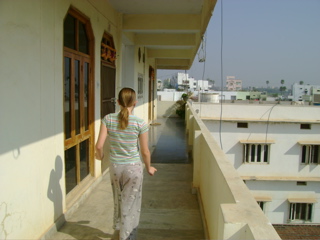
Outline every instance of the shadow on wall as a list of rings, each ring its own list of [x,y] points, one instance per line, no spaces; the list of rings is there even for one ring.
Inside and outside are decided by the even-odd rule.
[[[277,216],[279,220],[281,217],[282,214],[282,222],[284,223],[288,221],[288,217],[286,216],[289,216],[289,202],[287,201],[281,201],[283,202],[279,202],[279,204],[273,211],[273,212],[277,212],[278,214]]]
[[[242,154],[238,154],[238,153],[243,151],[242,149],[242,145],[239,143],[237,143],[231,147],[226,153],[227,155],[228,160],[229,158],[228,154],[229,155],[231,155],[230,158],[233,159],[233,164],[235,169],[239,169],[243,164],[243,158]],[[231,160],[230,162],[232,162]]]
[[[51,170],[49,184],[47,192],[47,196],[52,202],[54,206],[54,213],[53,222],[55,226],[55,229],[52,229],[50,233],[46,233],[46,234],[42,239],[50,239],[56,231],[61,232],[73,237],[72,239],[79,239],[77,240],[85,239],[98,240],[106,238],[111,238],[115,234],[105,233],[98,229],[88,226],[90,223],[90,221],[86,220],[77,221],[77,222],[66,221],[65,216],[63,212],[63,195],[62,188],[60,182],[62,178],[63,174],[63,162],[61,156],[57,156],[55,160],[55,168]]]
[[[163,117],[178,117],[177,113],[176,115],[176,110],[181,106],[177,103],[174,103],[173,105],[168,108],[162,116]]]
[[[63,196],[61,187],[60,182],[61,177],[62,179],[63,168],[63,164],[61,156],[57,156],[55,160],[55,168],[51,170],[50,175],[49,184],[47,194],[48,199],[49,199],[53,202],[54,208],[54,217],[53,221],[56,225],[57,229],[58,229],[64,224],[65,220],[65,218],[63,212]]]

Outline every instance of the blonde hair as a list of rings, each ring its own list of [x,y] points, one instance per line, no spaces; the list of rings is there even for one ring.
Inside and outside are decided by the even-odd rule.
[[[136,94],[134,90],[130,88],[124,88],[119,92],[118,99],[119,103],[122,108],[118,115],[119,123],[119,128],[123,130],[127,128],[129,121],[129,112],[128,107],[132,107],[135,104],[136,100]]]

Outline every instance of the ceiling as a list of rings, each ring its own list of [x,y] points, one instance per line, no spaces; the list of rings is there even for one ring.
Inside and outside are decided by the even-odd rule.
[[[145,47],[149,58],[155,58],[156,69],[189,69],[191,66],[201,43],[201,39],[205,32],[217,0],[107,0],[118,12],[122,13],[123,29],[123,37],[126,44],[139,45]]]
[[[125,14],[183,14],[200,14],[204,0],[109,0],[109,3],[117,10]]]

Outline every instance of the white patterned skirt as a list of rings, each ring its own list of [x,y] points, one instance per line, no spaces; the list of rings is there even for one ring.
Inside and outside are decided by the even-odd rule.
[[[141,209],[142,191],[143,173],[143,169],[142,162],[136,162],[138,163],[122,164],[111,163],[110,168],[110,175],[113,192],[114,202],[114,229],[120,230],[120,240],[135,240],[137,236],[137,228],[139,224],[140,214]]]

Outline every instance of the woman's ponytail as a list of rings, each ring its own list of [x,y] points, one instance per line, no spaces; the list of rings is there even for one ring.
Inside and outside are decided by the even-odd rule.
[[[128,107],[130,107],[134,105],[136,100],[136,94],[134,90],[130,88],[123,88],[119,93],[118,100],[121,107],[121,110],[118,115],[119,123],[119,128],[123,130],[127,128],[129,121],[129,112]]]
[[[125,107],[120,110],[122,111],[120,111],[118,116],[119,120],[119,128],[123,130],[127,128],[129,120],[129,110]]]

